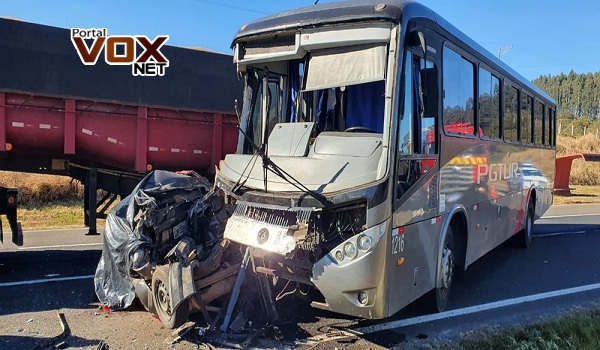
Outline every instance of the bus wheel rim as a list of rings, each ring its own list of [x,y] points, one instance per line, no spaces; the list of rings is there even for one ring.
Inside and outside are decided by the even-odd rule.
[[[447,291],[450,287],[452,282],[453,272],[453,253],[448,247],[444,247],[442,259],[442,277],[441,275],[442,280],[441,286],[444,291]]]

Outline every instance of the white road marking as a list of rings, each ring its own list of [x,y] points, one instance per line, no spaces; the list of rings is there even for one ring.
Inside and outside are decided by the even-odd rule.
[[[12,282],[0,283],[0,287],[8,287],[26,285],[39,284],[43,283],[56,282],[67,281],[87,279],[94,278],[94,275],[84,275],[82,276],[75,276],[67,277],[51,278],[22,281]]]
[[[538,220],[549,219],[563,218],[570,217],[575,217],[594,216],[600,216],[600,214],[596,213],[590,213],[588,214],[576,214],[562,215],[548,216],[544,216],[538,219]]]
[[[83,243],[79,244],[61,245],[41,246],[23,247],[19,247],[18,250],[24,250],[43,249],[64,248],[74,247],[93,246],[98,246],[102,245],[102,241],[98,243]]]
[[[86,228],[66,228],[62,229],[60,228],[56,228],[54,229],[49,229],[31,230],[22,231],[25,233],[47,232],[52,232],[71,231],[83,231],[88,229]],[[103,229],[103,227],[101,226],[97,228],[99,229]]]
[[[600,283],[593,284],[554,291],[498,301],[469,307],[465,308],[447,311],[435,314],[421,316],[364,327],[359,328],[354,330],[362,334],[366,334],[403,327],[454,317],[486,311],[526,303],[555,297],[568,295],[590,291],[600,289]]]

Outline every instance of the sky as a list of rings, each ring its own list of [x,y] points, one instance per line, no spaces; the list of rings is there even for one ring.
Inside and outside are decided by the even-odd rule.
[[[600,0],[420,0],[421,3],[429,7],[496,56],[500,47],[513,46],[501,55],[502,60],[530,81],[542,75],[568,74],[572,69],[577,73],[600,72],[600,28],[597,23],[600,10]],[[241,0],[132,0],[128,1],[106,0],[101,1],[69,0],[53,1],[39,0],[0,1],[0,17],[10,17],[30,22],[66,28],[108,28],[108,35],[145,35],[152,39],[158,35],[170,35],[168,45],[205,49],[231,54],[230,44],[237,30],[244,24],[269,14],[293,8],[312,5],[314,0],[288,0],[284,1],[264,0],[245,1]]]

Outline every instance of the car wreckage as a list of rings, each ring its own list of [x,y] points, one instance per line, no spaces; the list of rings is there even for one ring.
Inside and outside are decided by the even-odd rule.
[[[240,267],[229,254],[236,254],[230,249],[228,241],[222,239],[224,224],[231,211],[231,206],[224,203],[223,198],[207,179],[195,174],[180,174],[158,170],[147,175],[130,195],[119,203],[108,215],[104,233],[103,252],[95,274],[95,290],[100,301],[115,310],[130,307],[136,295],[147,310],[157,315],[166,327],[175,328],[186,322],[190,311],[202,311],[208,320],[207,307],[212,301],[230,293]]]

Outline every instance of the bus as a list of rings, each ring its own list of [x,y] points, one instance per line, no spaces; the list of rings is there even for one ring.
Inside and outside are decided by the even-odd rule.
[[[277,299],[295,292],[311,296],[311,306],[361,318],[376,319],[388,317],[419,298],[433,311],[442,311],[446,307],[455,275],[510,237],[527,248],[531,245],[533,223],[552,205],[555,170],[556,108],[554,100],[430,9],[410,0],[363,0],[313,5],[272,15],[242,26],[233,40],[234,62],[244,82],[244,95],[239,112],[240,129],[237,152],[226,156],[219,164],[215,182],[235,207],[225,229],[224,237],[247,248],[253,273],[270,282]]]

